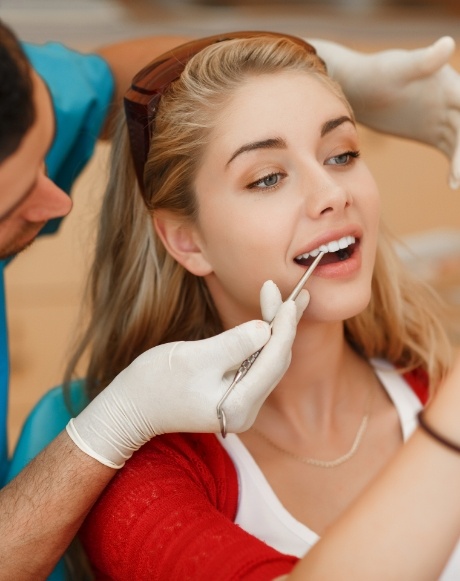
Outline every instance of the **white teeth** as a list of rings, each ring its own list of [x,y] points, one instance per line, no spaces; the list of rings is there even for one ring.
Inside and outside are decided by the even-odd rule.
[[[350,244],[348,240],[348,237],[344,237],[338,240],[338,244],[340,249],[343,249],[349,246]]]
[[[344,249],[351,245],[355,243],[356,239],[352,236],[345,236],[337,240],[333,241],[326,244],[321,245],[320,247],[313,250],[308,253],[302,254],[297,257],[297,259],[305,259],[309,257],[316,257],[321,252],[336,252],[340,249]]]

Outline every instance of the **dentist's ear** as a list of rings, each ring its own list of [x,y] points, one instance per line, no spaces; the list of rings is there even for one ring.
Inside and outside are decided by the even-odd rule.
[[[176,216],[172,213],[166,210],[160,210],[155,213],[153,220],[153,224],[156,232],[169,254],[180,264],[191,273],[197,276],[204,276],[212,273],[212,268],[202,250],[202,245],[196,227],[189,222]]]

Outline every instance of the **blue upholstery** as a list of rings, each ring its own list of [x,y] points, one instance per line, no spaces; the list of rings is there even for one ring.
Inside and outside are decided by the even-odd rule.
[[[83,409],[87,403],[87,399],[84,389],[84,381],[75,381],[70,386],[68,397],[71,405],[72,413],[67,407],[62,386],[58,386],[50,390],[42,397],[31,411],[24,424],[11,460],[7,476],[8,482],[21,471],[25,465],[53,440],[65,427],[69,420]],[[65,561],[61,560],[48,578],[48,581],[66,581]]]
[[[65,427],[69,420],[83,409],[87,402],[83,381],[75,381],[70,385],[69,398],[73,414],[69,411],[65,400],[62,386],[58,386],[45,393],[34,407],[27,418],[23,427],[11,460],[7,477],[8,482],[18,474],[29,461],[33,458],[57,436]]]

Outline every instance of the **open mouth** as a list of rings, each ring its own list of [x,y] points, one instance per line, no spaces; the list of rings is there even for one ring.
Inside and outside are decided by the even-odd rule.
[[[359,243],[354,236],[346,236],[337,240],[324,244],[308,253],[302,254],[296,257],[294,260],[297,264],[307,267],[311,265],[316,256],[321,252],[326,252],[321,261],[320,265],[335,263],[344,261],[350,258],[355,251]]]

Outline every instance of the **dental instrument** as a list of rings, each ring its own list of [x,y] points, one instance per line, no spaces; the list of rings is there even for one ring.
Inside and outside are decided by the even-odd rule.
[[[222,437],[225,438],[227,433],[226,426],[226,418],[225,413],[222,407],[228,397],[235,386],[247,373],[259,355],[263,348],[263,347],[242,362],[235,375],[232,382],[218,403],[216,409]],[[321,251],[310,266],[302,276],[286,300],[295,300],[315,269],[325,252]],[[270,323],[270,328],[272,328],[273,320]]]

